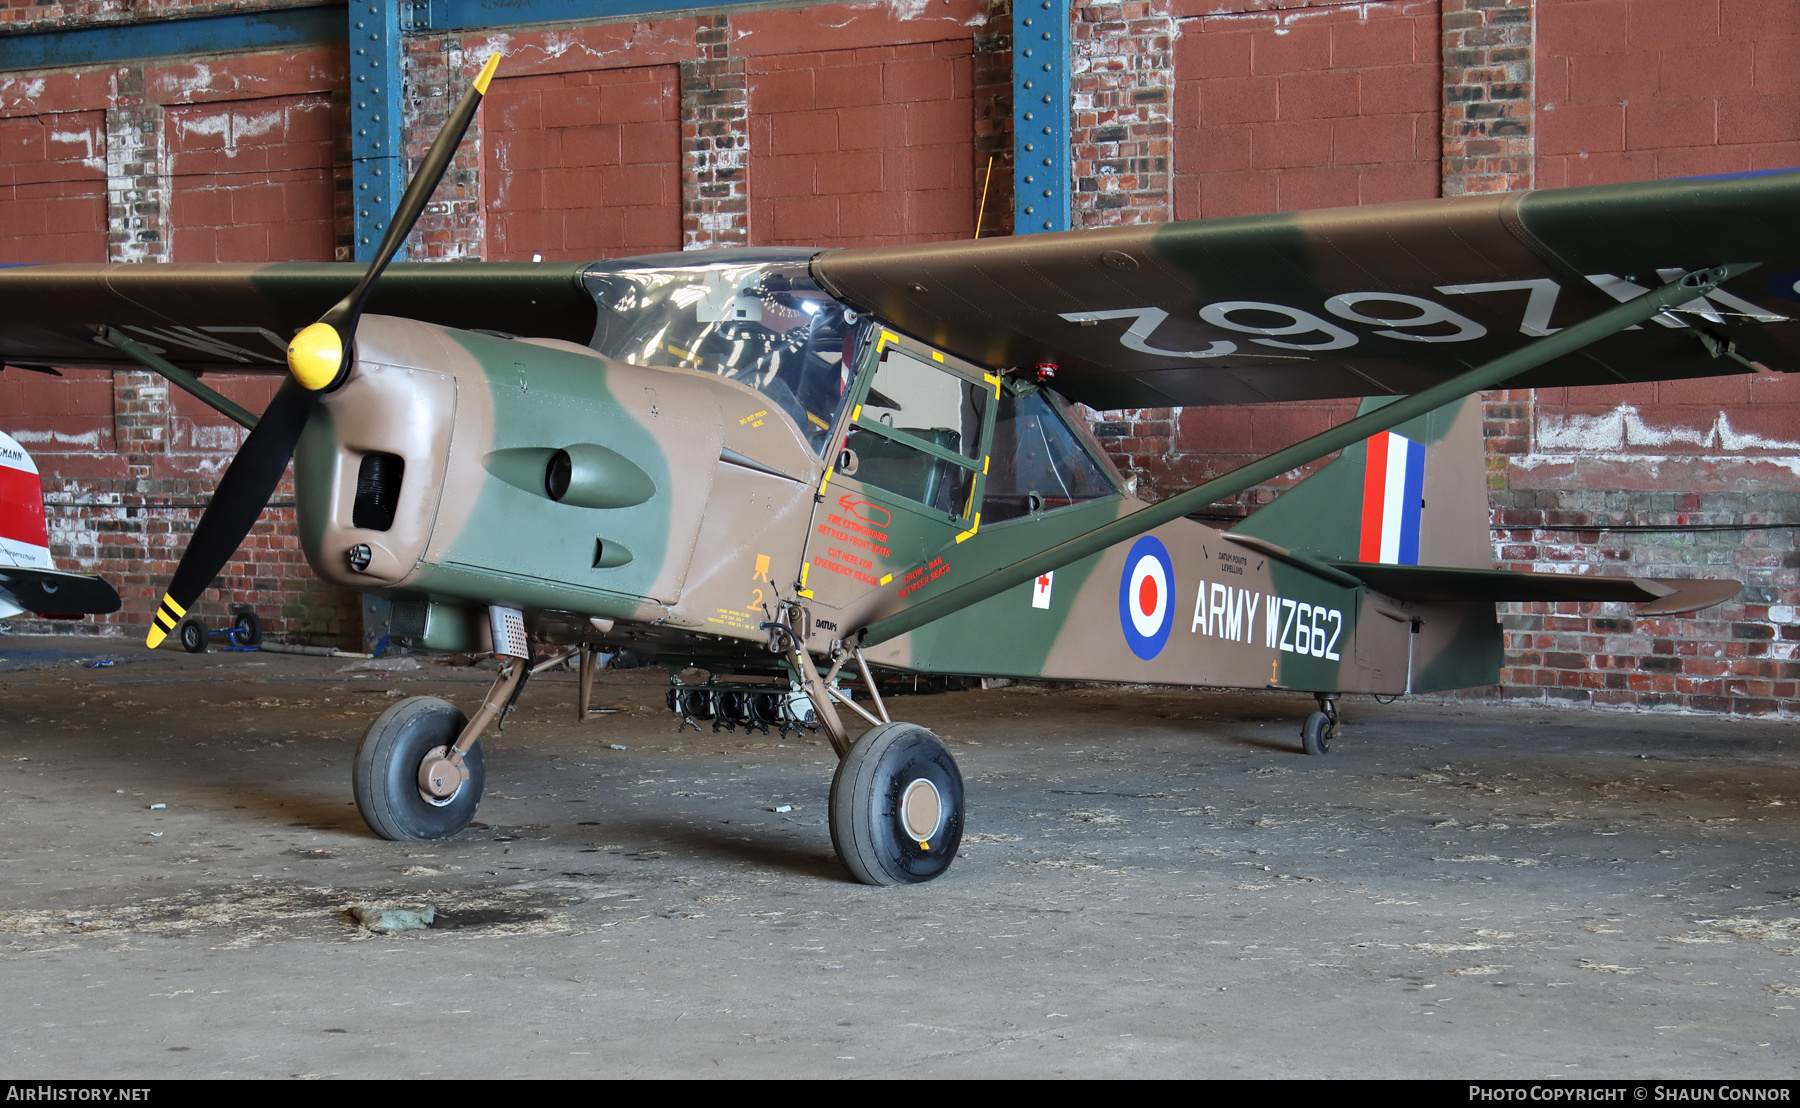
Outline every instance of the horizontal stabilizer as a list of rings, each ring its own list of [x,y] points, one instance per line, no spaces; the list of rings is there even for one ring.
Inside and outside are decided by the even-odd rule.
[[[42,615],[90,615],[117,612],[121,606],[120,597],[111,585],[98,576],[46,569],[0,566],[0,591],[11,597],[20,608]]]
[[[1422,601],[1512,602],[1623,602],[1640,604],[1638,615],[1669,615],[1693,612],[1730,600],[1740,592],[1742,584],[1734,580],[1702,579],[1660,579],[1490,570],[1335,561],[1327,564],[1396,599]]]

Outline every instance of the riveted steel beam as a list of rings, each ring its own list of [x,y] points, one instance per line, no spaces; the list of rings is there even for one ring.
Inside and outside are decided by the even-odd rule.
[[[347,10],[350,83],[350,111],[353,213],[353,260],[364,263],[372,260],[393,217],[406,181],[403,159],[401,117],[403,82],[402,53],[402,8],[411,9],[411,0],[351,0]],[[404,260],[404,246],[397,259]]]
[[[1013,13],[1013,113],[1015,196],[1014,234],[1069,230],[1071,223],[1070,104],[1071,37],[1069,0],[1014,0]]]

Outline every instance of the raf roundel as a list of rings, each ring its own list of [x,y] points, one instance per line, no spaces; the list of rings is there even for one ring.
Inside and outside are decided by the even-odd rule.
[[[1174,577],[1171,559],[1165,546],[1155,537],[1146,535],[1136,540],[1128,553],[1120,580],[1119,603],[1120,626],[1128,645],[1137,657],[1146,660],[1155,658],[1166,645],[1173,623]]]

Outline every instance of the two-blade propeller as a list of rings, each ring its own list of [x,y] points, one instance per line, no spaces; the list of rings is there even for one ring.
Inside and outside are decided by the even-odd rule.
[[[289,375],[227,469],[194,532],[152,622],[146,645],[157,648],[234,554],[276,489],[319,397],[341,384],[353,363],[353,338],[370,292],[416,222],[448,168],[496,70],[501,55],[492,55],[451,115],[408,186],[376,254],[358,284],[316,322],[297,332],[287,350]]]

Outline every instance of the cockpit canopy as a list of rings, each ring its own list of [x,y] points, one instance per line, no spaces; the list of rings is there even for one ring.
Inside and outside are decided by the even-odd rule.
[[[734,251],[731,258],[743,264],[718,265],[719,254],[712,251],[704,264],[693,264],[694,256],[664,255],[619,261],[589,270],[583,279],[598,303],[597,326],[590,346],[606,356],[629,364],[694,369],[734,379],[759,390],[793,419],[816,450],[821,450],[849,392],[858,327],[857,315],[825,292],[810,276],[807,251]]]

